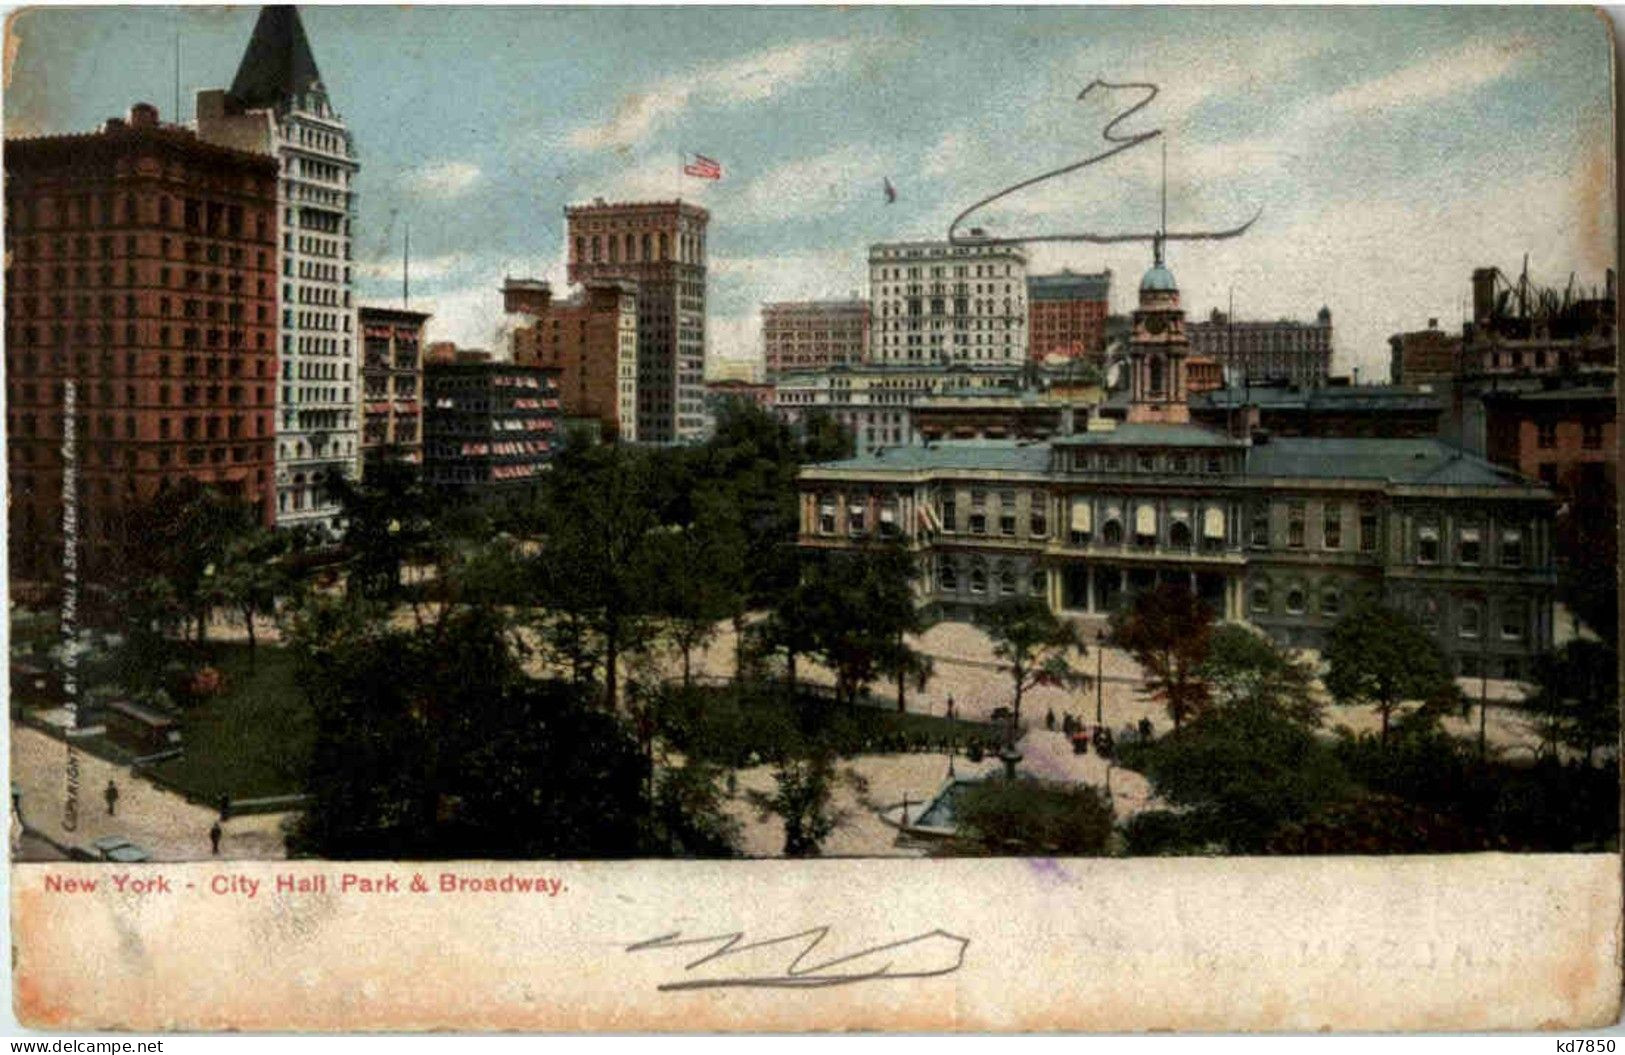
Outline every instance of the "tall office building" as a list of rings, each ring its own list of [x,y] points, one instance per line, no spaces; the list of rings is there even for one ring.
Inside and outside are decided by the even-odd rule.
[[[309,525],[330,536],[339,532],[339,507],[326,482],[336,474],[356,479],[362,452],[360,354],[353,289],[353,226],[356,214],[355,181],[359,166],[349,131],[329,100],[296,8],[289,6],[263,7],[230,89],[201,92],[198,97],[198,133],[204,140],[276,156],[280,163],[279,208],[282,220],[278,267],[281,301],[278,337],[281,371],[277,405],[277,521],[280,526]]]
[[[636,439],[644,444],[701,442],[706,430],[704,374],[706,311],[706,231],[710,213],[698,206],[680,201],[610,203],[600,198],[589,205],[567,206],[568,280],[573,284],[612,279],[628,279],[637,282],[637,323]]]
[[[277,166],[270,158],[203,143],[187,128],[160,123],[156,107],[137,103],[126,119],[109,119],[99,132],[8,140],[5,145],[6,399],[11,568],[19,581],[55,582],[64,566],[64,477],[76,475],[77,558],[83,582],[101,585],[141,540],[135,536],[135,514],[161,493],[189,478],[253,505],[268,526],[273,518]],[[77,441],[71,459],[64,446],[70,418]]]
[[[1019,246],[976,243],[974,234],[964,245],[938,241],[880,243],[869,248],[872,363],[935,363],[958,362],[1021,365],[1028,355],[1026,254]]]

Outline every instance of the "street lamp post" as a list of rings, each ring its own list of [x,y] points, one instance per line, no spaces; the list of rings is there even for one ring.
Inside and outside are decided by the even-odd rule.
[[[1097,630],[1097,667],[1096,690],[1097,703],[1096,716],[1096,727],[1103,725],[1103,652],[1106,636],[1104,630]]]

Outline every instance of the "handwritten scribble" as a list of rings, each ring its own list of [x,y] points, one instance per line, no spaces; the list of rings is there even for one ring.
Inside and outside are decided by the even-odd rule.
[[[684,965],[685,973],[709,964],[722,965],[726,960],[760,949],[799,942],[804,943],[782,974],[719,976],[685,979],[658,985],[660,992],[734,987],[747,988],[819,988],[875,981],[938,977],[953,973],[961,968],[970,939],[937,929],[898,941],[874,946],[817,963],[803,963],[826,938],[831,928],[826,925],[787,935],[745,943],[745,931],[685,939],[679,931],[627,945],[627,953],[695,946],[716,945],[712,951]],[[905,954],[922,965],[910,968],[897,968],[896,960]],[[876,961],[874,966],[854,966],[864,959]]]
[[[1116,127],[1150,104],[1159,93],[1158,85],[1146,82],[1113,83],[1095,79],[1076,96],[1081,103],[1095,89],[1144,91],[1144,97],[1117,114],[1102,130],[1102,138],[1112,145],[1107,149],[1083,159],[1019,182],[981,199],[961,212],[949,225],[948,239],[951,244],[1004,244],[1050,242],[1083,242],[1097,244],[1140,242],[1218,240],[1236,237],[1248,230],[1262,214],[1262,207],[1246,222],[1229,230],[1213,231],[1169,232],[1161,230],[1155,232],[1106,234],[1079,232],[998,237],[978,235],[974,239],[959,233],[959,226],[972,214],[995,202],[1025,189],[1099,163],[1162,136],[1161,128],[1139,133],[1117,134]]]

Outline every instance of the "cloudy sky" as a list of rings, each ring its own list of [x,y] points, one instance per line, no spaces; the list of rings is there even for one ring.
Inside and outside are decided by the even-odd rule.
[[[398,302],[403,225],[411,220],[414,306],[435,310],[434,333],[470,346],[492,343],[503,274],[541,275],[562,284],[563,205],[593,198],[690,198],[710,208],[711,355],[754,357],[761,301],[863,292],[869,242],[942,235],[959,210],[1007,185],[1097,152],[1101,127],[1138,95],[1078,92],[1093,80],[1158,82],[1163,92],[1119,131],[1162,129],[1168,146],[1170,227],[1230,227],[1263,209],[1256,227],[1236,241],[1173,246],[1169,261],[1193,316],[1223,305],[1233,287],[1238,316],[1307,317],[1328,304],[1337,328],[1337,369],[1385,376],[1388,333],[1459,320],[1474,265],[1517,271],[1526,252],[1534,278],[1555,285],[1601,283],[1615,244],[1608,41],[1600,17],[1584,9],[579,8],[302,7],[323,79],[356,136],[362,160],[358,254],[365,302]],[[177,33],[184,118],[195,90],[229,84],[257,13],[254,7],[29,10],[16,18],[4,111],[7,136],[83,130],[143,99],[173,112]],[[1156,220],[1158,147],[1154,143],[998,203],[973,220],[998,235],[1150,229]],[[1034,269],[1113,269],[1113,310],[1129,310],[1148,247],[1035,246]],[[677,176],[682,149],[720,159],[726,178],[714,184]],[[894,182],[900,200],[886,205],[881,180]]]

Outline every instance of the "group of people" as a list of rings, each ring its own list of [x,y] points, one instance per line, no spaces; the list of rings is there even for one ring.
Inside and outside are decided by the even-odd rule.
[[[1059,722],[1061,730],[1071,741],[1075,754],[1086,754],[1092,741],[1097,752],[1104,758],[1112,758],[1118,739],[1125,743],[1147,742],[1154,738],[1154,727],[1148,717],[1142,717],[1137,725],[1125,724],[1118,735],[1114,735],[1110,728],[1102,724],[1089,726],[1069,712],[1064,712]],[[1045,722],[1047,730],[1054,731],[1057,725],[1056,713],[1052,709],[1047,712]]]

